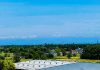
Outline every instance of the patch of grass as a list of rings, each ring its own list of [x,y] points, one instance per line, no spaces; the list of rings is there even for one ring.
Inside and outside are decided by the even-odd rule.
[[[84,59],[80,59],[80,56],[78,55],[75,57],[71,57],[71,59],[68,59],[67,56],[58,56],[54,58],[55,60],[66,61],[73,62],[71,61],[80,62],[85,62],[96,63],[100,63],[100,60],[96,60]]]
[[[4,56],[5,54],[6,53],[2,52],[1,51],[0,56]]]
[[[28,61],[33,59],[24,59],[24,58],[19,61],[23,62]]]
[[[81,62],[85,62],[96,63],[100,62],[100,60],[95,60],[85,59],[81,59],[77,61]]]

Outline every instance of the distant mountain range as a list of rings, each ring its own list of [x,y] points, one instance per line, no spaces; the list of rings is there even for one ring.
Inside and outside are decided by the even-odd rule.
[[[72,43],[79,44],[92,43],[90,44],[94,43],[92,44],[96,43],[100,43],[99,42],[100,37],[99,39],[97,38],[92,38],[94,37],[89,38],[83,37],[54,37],[56,38],[53,37],[51,38],[40,38],[26,39],[28,38],[24,39],[0,39],[0,45],[27,45],[40,44],[46,44],[44,43],[51,44],[71,44]]]

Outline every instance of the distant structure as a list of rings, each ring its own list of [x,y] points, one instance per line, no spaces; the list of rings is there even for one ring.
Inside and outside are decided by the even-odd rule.
[[[76,51],[80,54],[84,53],[83,52],[83,49],[81,48],[77,48]]]
[[[73,55],[77,55],[78,51],[76,50],[71,50],[71,54]]]
[[[57,56],[57,54],[55,50],[53,50],[55,49],[51,50],[50,54],[54,55],[52,56]]]

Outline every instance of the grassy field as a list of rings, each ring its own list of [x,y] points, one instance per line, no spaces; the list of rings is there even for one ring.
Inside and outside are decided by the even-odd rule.
[[[100,63],[100,60],[96,60],[84,59],[80,59],[80,57],[79,56],[73,57],[70,58],[72,59],[68,59],[67,56],[58,56],[53,59],[55,60],[66,61],[73,62],[71,61],[80,62],[87,62],[96,63]]]

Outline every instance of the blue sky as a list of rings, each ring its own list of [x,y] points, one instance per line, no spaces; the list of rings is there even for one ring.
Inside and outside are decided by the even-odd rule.
[[[100,1],[98,0],[0,0],[0,39],[4,39],[9,38],[9,39],[14,38],[34,38],[51,37],[88,37],[86,38],[90,37],[99,38],[100,34]]]

